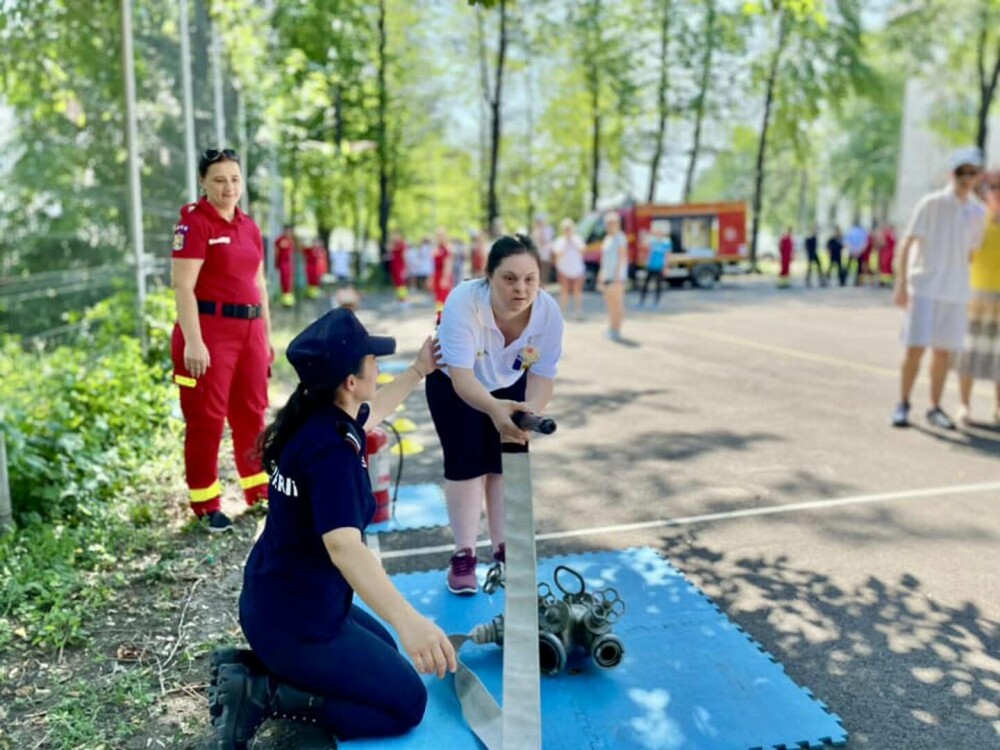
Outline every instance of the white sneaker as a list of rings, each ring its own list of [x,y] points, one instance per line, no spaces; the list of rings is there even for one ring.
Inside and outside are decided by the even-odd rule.
[[[963,427],[970,427],[973,423],[969,408],[963,405],[960,405],[956,414],[956,422]]]

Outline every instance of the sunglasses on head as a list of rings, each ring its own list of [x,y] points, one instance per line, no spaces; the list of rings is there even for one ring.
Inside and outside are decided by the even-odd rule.
[[[202,160],[209,164],[214,163],[224,158],[228,160],[239,162],[239,155],[232,149],[227,148],[225,149],[208,149],[203,152],[202,156]]]

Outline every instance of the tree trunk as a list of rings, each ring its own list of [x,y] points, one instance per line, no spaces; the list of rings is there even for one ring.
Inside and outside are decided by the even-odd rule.
[[[683,191],[683,202],[688,203],[693,187],[693,180],[700,149],[702,130],[706,106],[705,105],[711,77],[712,62],[715,43],[715,31],[716,9],[715,0],[707,0],[707,13],[704,55],[698,94],[695,103],[695,123],[692,147],[690,154]]]
[[[998,47],[991,70],[987,73],[986,62],[986,49],[988,41],[988,15],[984,12],[983,22],[976,46],[980,99],[977,111],[977,117],[976,144],[983,154],[985,160],[989,125],[989,114],[995,95],[1000,73],[1000,47]]]
[[[507,31],[507,0],[500,0],[500,26],[497,65],[494,90],[490,104],[491,119],[490,169],[487,198],[487,205],[488,225],[492,227],[495,220],[500,214],[496,189],[498,164],[500,146],[501,128],[502,84],[508,38]]]
[[[670,20],[672,3],[664,0],[662,4],[661,32],[660,39],[660,67],[657,94],[658,127],[656,133],[655,147],[650,169],[650,177],[647,194],[647,202],[651,203],[655,202],[655,195],[661,159],[663,154],[665,133],[668,115],[667,96],[669,78],[668,74],[669,70],[668,54]]]
[[[378,150],[377,154],[379,175],[378,180],[379,189],[378,208],[379,256],[384,271],[385,283],[389,283],[388,272],[388,239],[391,204],[389,185],[389,146],[387,134],[388,98],[386,79],[386,45],[387,41],[385,0],[379,0],[378,17],[378,115],[377,128]]]
[[[521,39],[522,48],[526,56],[525,67],[526,99],[525,169],[526,215],[526,226],[531,227],[536,214],[534,180],[534,91],[534,66],[533,61],[535,52],[523,14],[521,18],[522,24],[519,35]]]
[[[490,80],[488,67],[484,13],[481,5],[477,5],[475,9],[477,29],[477,48],[480,72],[479,81],[481,98],[479,105],[479,139],[477,192],[478,196],[478,207],[479,215],[484,217],[486,227],[489,228],[489,217],[483,214],[487,204],[485,187],[486,183],[486,166],[488,159],[488,143],[487,110],[490,105]]]
[[[591,90],[592,120],[592,142],[591,147],[592,153],[591,176],[591,211],[596,210],[599,196],[600,153],[601,131],[601,120],[599,106],[599,84],[598,73],[594,71],[595,81]]]
[[[601,146],[600,77],[601,66],[601,33],[600,29],[601,11],[601,0],[593,0],[589,5],[589,26],[586,31],[590,43],[584,47],[587,55],[585,72],[587,85],[590,93],[592,122],[591,127],[591,197],[590,210],[596,210],[599,199],[599,189]]]
[[[766,148],[775,88],[787,31],[787,23],[784,9],[779,16],[778,40],[773,54],[766,86],[764,114],[758,145],[755,170],[752,210],[753,215],[750,248],[750,272],[759,273],[757,261],[758,255],[757,245],[760,223],[762,205]]]

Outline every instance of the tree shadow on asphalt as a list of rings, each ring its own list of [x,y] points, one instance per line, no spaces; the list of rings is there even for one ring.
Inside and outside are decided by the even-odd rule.
[[[548,530],[565,530],[565,519],[593,518],[594,513],[601,513],[602,523],[625,523],[661,519],[671,514],[668,505],[671,497],[690,496],[715,484],[715,477],[680,477],[670,468],[684,461],[713,452],[728,455],[749,451],[755,443],[781,440],[780,436],[764,432],[743,433],[726,430],[710,430],[703,432],[651,432],[635,433],[616,443],[592,442],[562,447],[555,465],[547,455],[538,463],[536,476],[541,476],[547,469],[558,470],[559,489],[550,489],[551,494],[542,494],[537,490],[536,513],[541,526]],[[582,525],[577,520],[570,525]]]
[[[826,702],[842,718],[852,738],[849,747],[925,749],[995,747],[1000,689],[1000,628],[970,602],[957,607],[936,603],[914,575],[904,574],[894,581],[871,576],[850,590],[839,587],[827,575],[792,565],[785,556],[729,556],[677,535],[664,536],[662,549],[672,562],[785,666],[791,677]]]
[[[573,390],[574,386],[593,385],[569,378],[560,378],[558,382],[557,404],[559,409],[553,413],[561,429],[576,429],[584,427],[594,420],[600,420],[608,415],[613,415],[636,402],[649,399],[648,407],[664,414],[680,412],[680,409],[667,398],[672,390],[667,388],[656,388],[634,389],[627,388],[580,391]]]
[[[988,455],[1000,457],[1000,431],[995,432],[989,429],[976,428],[964,430],[943,431],[926,427],[916,423],[911,423],[910,428],[945,444],[956,450],[970,450]]]

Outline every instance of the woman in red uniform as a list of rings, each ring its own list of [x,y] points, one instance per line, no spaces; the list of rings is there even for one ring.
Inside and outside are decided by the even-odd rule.
[[[270,321],[264,269],[264,252],[260,228],[237,207],[243,190],[239,159],[235,151],[214,149],[203,152],[198,166],[204,197],[183,207],[173,237],[172,272],[178,315],[171,342],[175,381],[180,386],[180,401],[185,420],[185,467],[192,511],[200,518],[207,518],[210,532],[226,531],[232,523],[220,510],[221,487],[218,476],[218,452],[226,420],[232,431],[235,462],[248,506],[266,498],[268,480],[253,446],[264,425],[264,414],[268,404],[267,381],[273,350],[270,345]]]
[[[453,255],[447,232],[444,228],[439,228],[437,232],[437,246],[433,255],[433,275],[430,287],[435,299],[435,310],[439,320],[444,304],[454,285],[453,266]]]
[[[293,227],[287,224],[283,227],[283,232],[277,239],[275,245],[276,250],[275,265],[278,271],[282,293],[281,302],[283,307],[293,307],[295,303],[293,287],[294,273],[294,258],[296,251],[296,242]]]
[[[396,291],[397,299],[401,306],[407,307],[409,293],[407,285],[406,260],[405,256],[407,247],[405,240],[399,230],[394,230],[392,236],[390,262],[389,266],[392,283]]]
[[[306,295],[311,299],[318,299],[321,295],[322,277],[327,271],[326,255],[327,251],[324,243],[319,237],[315,237],[310,244],[303,248],[303,254],[305,258],[307,283]]]

